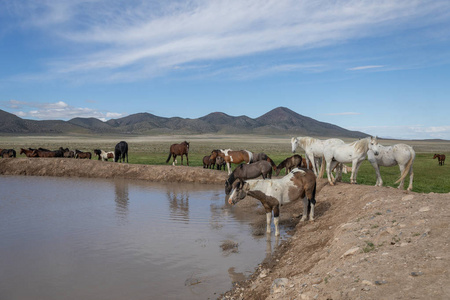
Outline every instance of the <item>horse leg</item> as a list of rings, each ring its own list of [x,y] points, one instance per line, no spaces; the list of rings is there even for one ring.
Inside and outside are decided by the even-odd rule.
[[[399,164],[400,173],[400,177],[402,175],[405,169],[406,164],[404,165]],[[403,178],[400,182],[399,187],[398,185],[398,189],[402,189],[403,191],[404,185],[404,180]]]
[[[228,171],[228,175],[232,174],[231,173],[231,163],[229,162],[226,163]]]
[[[369,161],[375,170],[377,179],[376,178],[376,182],[375,186],[382,186],[383,183],[380,172],[379,167],[376,161],[375,160],[373,161],[369,160]]]
[[[413,167],[411,166],[409,171],[410,179],[409,185],[407,189],[409,191],[411,191],[413,187],[413,178],[414,176]]]
[[[354,172],[352,172],[353,180],[352,184],[357,184],[357,179],[356,181],[357,175],[357,174],[361,165],[363,160],[360,161],[356,160],[356,164]],[[352,165],[353,167],[353,164]]]
[[[181,154],[181,165],[183,165],[183,154]]]
[[[186,153],[187,166],[189,166],[188,154]]]
[[[178,156],[174,154],[172,155],[173,157],[173,161],[172,165],[175,166],[177,162],[176,160],[176,156]]]
[[[332,168],[331,167],[333,166],[331,166],[333,162],[331,158],[330,160],[326,160],[326,166],[327,178],[330,185],[332,186],[334,185],[334,181],[333,183],[331,173]]]

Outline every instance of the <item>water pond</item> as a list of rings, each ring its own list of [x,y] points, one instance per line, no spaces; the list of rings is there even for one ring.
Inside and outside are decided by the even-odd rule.
[[[0,299],[31,299],[35,300],[72,299],[214,299],[232,287],[232,283],[247,278],[280,241],[265,235],[257,237],[253,236],[250,220],[225,203],[223,187],[189,184],[164,184],[120,179],[112,180],[85,178],[65,178],[18,176],[0,176]],[[287,235],[282,231],[282,239]]]

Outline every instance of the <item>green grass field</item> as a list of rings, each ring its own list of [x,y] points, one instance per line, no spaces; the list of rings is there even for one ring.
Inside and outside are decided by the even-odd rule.
[[[190,137],[163,136],[159,137],[125,137],[129,145],[129,164],[169,165],[172,161],[165,163],[169,153],[170,145],[187,139],[190,143],[189,161],[191,166],[195,167],[202,166],[202,160],[205,155],[209,155],[213,149],[247,149],[256,153],[263,152],[270,156],[277,164],[286,158],[292,155],[289,138],[283,137],[248,136],[196,136]],[[423,193],[450,193],[450,157],[446,165],[439,167],[437,159],[432,159],[434,153],[441,153],[449,157],[450,141],[400,141],[403,143],[407,143],[414,147],[416,153],[416,157],[413,168],[414,174],[413,191]],[[61,146],[84,151],[92,151],[97,148],[109,151],[113,150],[116,143],[125,138],[98,137],[0,137],[0,148],[14,148],[19,156],[20,148],[37,147],[56,149]],[[367,160],[362,163],[357,180],[359,184],[374,185],[376,181],[375,171]],[[398,187],[394,182],[401,176],[398,166],[393,167],[380,167],[381,175],[385,186]],[[349,182],[350,174],[343,174],[343,182]],[[397,143],[398,141],[381,141],[383,145]],[[405,181],[405,187],[409,185],[409,176]],[[182,161],[178,157],[178,165]],[[298,154],[305,155],[301,150]]]

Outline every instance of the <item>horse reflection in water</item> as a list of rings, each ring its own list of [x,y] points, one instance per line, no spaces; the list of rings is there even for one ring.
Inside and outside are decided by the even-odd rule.
[[[175,189],[167,189],[167,197],[169,202],[170,212],[170,218],[175,221],[189,221],[189,192]]]
[[[123,180],[118,179],[114,181],[115,187],[115,196],[116,210],[116,214],[119,220],[124,221],[126,221],[128,213],[129,199],[129,184],[127,181],[123,181]]]

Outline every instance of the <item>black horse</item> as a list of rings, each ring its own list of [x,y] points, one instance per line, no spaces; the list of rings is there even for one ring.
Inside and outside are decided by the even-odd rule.
[[[127,142],[123,141],[121,141],[115,146],[115,150],[114,152],[115,156],[114,161],[117,162],[125,162],[125,158],[126,156],[126,161],[128,164],[128,146]]]
[[[14,157],[15,159],[16,155],[16,151],[13,149],[3,149],[2,151],[1,149],[0,157],[5,158]]]

